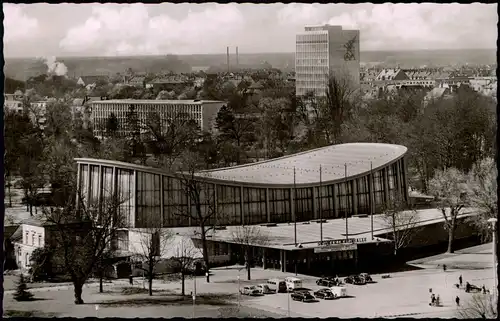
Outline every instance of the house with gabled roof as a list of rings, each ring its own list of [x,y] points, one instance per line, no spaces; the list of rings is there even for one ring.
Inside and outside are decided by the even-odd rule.
[[[389,68],[391,69],[384,69],[377,75],[376,80],[380,81],[393,80],[405,80],[409,79],[405,72],[401,69],[395,69]]]

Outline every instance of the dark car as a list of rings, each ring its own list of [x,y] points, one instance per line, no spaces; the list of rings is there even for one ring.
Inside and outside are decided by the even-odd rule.
[[[362,285],[366,284],[366,281],[364,279],[357,275],[353,275],[346,277],[344,280],[345,283],[350,284],[358,285]]]
[[[299,291],[294,291],[291,295],[292,300],[297,301],[307,302],[311,302],[315,301],[315,297],[308,292],[310,291],[301,290]]]
[[[321,278],[317,280],[316,283],[318,286],[322,286],[331,287],[335,285],[335,281],[329,278]]]
[[[314,291],[314,296],[317,298],[328,300],[331,299],[335,299],[336,297],[336,295],[329,289],[321,289],[315,292]]]
[[[369,283],[373,282],[373,280],[371,276],[367,273],[360,273],[359,276],[360,278],[365,279],[363,280],[367,283]]]

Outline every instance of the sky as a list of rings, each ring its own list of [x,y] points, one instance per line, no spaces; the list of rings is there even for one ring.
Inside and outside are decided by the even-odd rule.
[[[456,49],[496,48],[497,30],[497,4],[393,4],[389,3],[383,4],[220,4],[211,3],[201,4],[48,4],[44,3],[30,4],[16,4],[4,3],[4,56],[9,57],[153,55],[174,54],[202,54],[225,53],[227,46],[239,48],[239,53],[295,52],[295,33],[302,31],[305,25],[331,24],[360,30],[360,46],[362,51],[385,50]]]

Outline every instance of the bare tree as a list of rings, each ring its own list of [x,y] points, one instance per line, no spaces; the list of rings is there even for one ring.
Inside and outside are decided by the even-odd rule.
[[[444,220],[444,224],[445,228],[448,232],[448,253],[453,253],[453,243],[457,226],[457,218],[466,204],[466,185],[465,187],[466,178],[463,173],[454,168],[448,168],[448,169],[437,171],[429,183],[429,189],[431,193],[436,199],[438,208],[442,213]]]
[[[326,103],[323,108],[322,115],[327,122],[324,127],[325,133],[327,136],[327,142],[336,144],[341,142],[338,142],[342,132],[342,126],[351,116],[354,106],[355,99],[354,101],[356,91],[354,86],[352,85],[351,80],[347,74],[337,76],[332,73],[329,75],[326,92]],[[331,132],[327,129],[330,128]]]
[[[471,206],[479,210],[479,215],[471,217],[470,221],[474,227],[475,226],[483,241],[485,241],[491,238],[491,234],[488,222],[488,218],[496,217],[498,213],[497,182],[497,173],[496,162],[491,158],[487,158],[475,164],[469,174],[467,184],[467,194],[468,200]]]
[[[396,193],[394,197],[390,199],[384,210],[382,218],[383,218],[385,227],[390,229],[393,238],[394,254],[396,256],[399,249],[406,247],[410,243],[412,238],[417,231],[416,228],[419,218],[418,212],[414,210],[407,210],[407,207],[400,193]]]
[[[232,241],[243,246],[245,261],[247,272],[247,279],[250,280],[251,278],[252,254],[252,246],[261,246],[266,245],[269,241],[269,236],[261,231],[258,226],[250,226],[238,226],[232,234]]]
[[[174,215],[191,220],[191,223],[199,228],[197,232],[201,237],[201,243],[203,251],[203,258],[207,272],[206,277],[207,283],[210,280],[209,275],[210,262],[208,249],[207,234],[214,229],[217,223],[217,215],[222,211],[221,204],[216,204],[218,203],[215,197],[215,184],[206,182],[200,177],[196,175],[197,169],[205,166],[199,163],[201,160],[195,153],[187,152],[183,157],[183,165],[185,170],[175,175],[176,181],[180,184],[180,188],[188,199],[188,206],[177,206],[174,210]],[[173,204],[179,203],[173,199],[173,195],[170,195],[170,203]]]
[[[174,165],[185,151],[194,146],[197,139],[201,137],[201,132],[199,126],[190,114],[178,112],[168,117],[156,113],[150,114],[143,126],[146,130],[150,139],[148,143],[149,150],[159,159],[159,162],[164,169],[172,170]]]
[[[180,241],[176,246],[175,255],[170,258],[175,263],[177,268],[179,268],[181,274],[182,290],[182,295],[185,296],[185,278],[186,274],[192,270],[194,264],[201,254],[198,248],[195,247],[191,240],[189,240],[183,237]]]
[[[474,294],[465,304],[463,308],[459,309],[457,313],[458,318],[463,319],[498,319],[498,302],[497,298],[493,295],[489,294]]]
[[[148,279],[149,289],[149,295],[152,296],[152,285],[157,269],[158,264],[162,261],[162,255],[166,250],[173,235],[170,229],[163,228],[161,218],[152,213],[143,219],[143,224],[147,228],[142,228],[137,231],[140,235],[138,244],[133,247],[135,247],[134,251],[141,260],[141,268],[145,273]]]
[[[69,201],[67,205],[62,208],[44,208],[43,213],[46,220],[54,226],[54,232],[52,236],[52,241],[61,257],[65,271],[70,275],[74,288],[75,304],[83,304],[82,294],[83,286],[98,265],[103,255],[110,246],[112,241],[116,236],[117,228],[125,226],[124,218],[119,212],[119,208],[123,201],[120,197],[116,196],[103,197],[100,202],[86,202],[81,194],[76,205],[73,199]]]

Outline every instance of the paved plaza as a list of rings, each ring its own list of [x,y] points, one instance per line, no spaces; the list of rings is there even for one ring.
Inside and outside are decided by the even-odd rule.
[[[239,286],[259,284],[270,278],[282,278],[296,274],[258,268],[252,269],[252,281],[246,281],[246,271],[240,266],[225,267],[213,269],[210,283],[206,283],[205,277],[196,277],[196,284],[198,299],[194,308],[195,316],[219,317],[219,307],[240,305],[255,315],[271,317],[338,317],[343,318],[364,317],[369,318],[376,317],[449,318],[456,317],[457,310],[454,299],[458,295],[463,303],[472,295],[454,287],[460,275],[470,283],[492,289],[494,282],[491,264],[491,243],[458,251],[454,254],[443,254],[411,262],[414,266],[427,267],[416,270],[392,273],[389,278],[382,279],[382,275],[372,275],[375,283],[362,286],[346,285],[350,297],[329,301],[320,301],[312,303],[303,303],[290,300],[288,294],[275,294],[258,297],[238,296]],[[186,298],[180,298],[181,286],[180,281],[169,281],[155,280],[153,287],[155,292],[152,303],[146,294],[123,295],[120,290],[128,285],[128,280],[117,280],[103,285],[106,293],[98,294],[98,283],[94,281],[85,286],[83,296],[86,305],[74,306],[72,286],[68,284],[32,289],[38,301],[28,302],[17,302],[13,300],[13,276],[5,276],[11,286],[6,288],[4,299],[4,310],[38,311],[54,313],[59,316],[97,317],[193,317],[192,299],[188,296],[194,288],[194,279],[186,279]],[[300,275],[296,276],[303,280],[304,287],[314,290],[321,288],[315,284],[316,277]],[[434,294],[439,294],[443,307],[429,307],[431,287]],[[137,277],[134,286],[147,288],[147,284]],[[476,262],[474,268],[468,268],[462,262]],[[221,299],[207,304],[206,299],[216,297]],[[449,267],[445,273],[442,269],[443,263]]]

